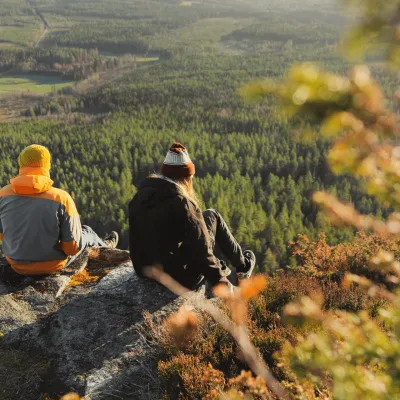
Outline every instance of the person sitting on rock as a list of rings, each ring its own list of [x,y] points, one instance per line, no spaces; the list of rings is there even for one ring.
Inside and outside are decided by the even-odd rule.
[[[186,149],[182,144],[175,142],[170,148],[161,167],[161,175],[152,175],[144,180],[129,205],[130,255],[136,272],[143,277],[145,267],[160,264],[166,272],[185,287],[192,289],[205,277],[211,284],[225,283],[229,285],[228,280],[237,284],[237,280],[223,261],[216,258],[214,250],[216,244],[236,270],[237,279],[249,278],[255,266],[255,255],[249,250],[243,251],[233,236],[221,215],[211,208],[201,213],[193,187],[193,177],[195,173],[195,167]]]
[[[115,231],[104,241],[88,226],[82,226],[74,201],[68,193],[60,189],[53,187],[53,182],[50,178],[51,156],[48,148],[34,144],[25,148],[18,157],[19,175],[11,180],[9,185],[0,190],[0,238],[3,252],[14,271],[22,275],[46,275],[53,274],[72,262],[84,248],[94,246],[104,246],[116,248],[118,240],[118,235]]]

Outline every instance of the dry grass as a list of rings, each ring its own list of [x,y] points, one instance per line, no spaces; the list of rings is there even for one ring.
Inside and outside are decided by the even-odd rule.
[[[109,272],[111,271],[107,270],[103,272],[105,273],[100,275],[96,274],[93,274],[89,273],[86,269],[80,273],[74,276],[69,283],[66,289],[75,286],[89,284],[97,282],[99,280]]]
[[[12,94],[0,92],[1,107],[0,108],[0,122],[8,122],[23,118],[22,116],[25,111],[30,107],[34,107],[38,102],[43,101],[45,95],[37,94]]]
[[[106,248],[98,247],[93,247],[88,250],[89,258],[88,264],[84,270],[72,278],[67,287],[67,289],[74,286],[92,284],[100,280],[109,273],[116,267],[130,260],[128,252]]]
[[[380,298],[372,298],[361,288],[353,284],[344,285],[343,281],[348,271],[363,271],[377,282],[381,282],[382,276],[373,272],[368,265],[368,259],[380,249],[395,250],[398,243],[389,237],[361,235],[351,243],[345,245],[327,246],[323,236],[314,243],[303,237],[298,244],[292,247],[302,265],[268,279],[267,288],[249,302],[246,317],[246,328],[251,342],[258,350],[271,372],[291,395],[298,398],[323,399],[329,389],[321,386],[318,394],[310,382],[300,384],[288,366],[280,357],[281,352],[287,344],[296,345],[298,336],[320,330],[317,324],[288,325],[289,318],[283,318],[285,306],[305,296],[321,299],[323,310],[339,309],[349,311],[365,310],[372,316],[376,316],[377,310],[387,300]],[[149,315],[145,316],[146,322],[144,335],[150,346],[157,348],[159,360],[158,371],[164,385],[166,399],[220,398],[222,392],[238,390],[246,394],[253,394],[264,387],[260,381],[248,375],[239,375],[241,371],[250,367],[233,336],[219,323],[204,312],[198,312],[195,319],[185,311],[172,318],[166,319],[154,319]],[[236,318],[226,304],[219,302],[220,309],[228,317]],[[271,393],[263,393],[254,397],[259,399],[271,398]],[[197,329],[187,329],[193,327],[193,320],[198,320]],[[187,336],[181,334],[185,328]]]

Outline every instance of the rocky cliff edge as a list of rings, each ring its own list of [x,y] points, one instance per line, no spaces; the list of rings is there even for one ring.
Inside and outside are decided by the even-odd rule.
[[[160,399],[160,385],[155,371],[157,363],[153,350],[142,334],[145,327],[143,312],[147,311],[156,317],[162,318],[179,308],[183,301],[155,282],[137,277],[126,251],[98,248],[93,255],[86,252],[69,268],[56,275],[42,279],[22,278],[17,282],[11,282],[4,278],[0,283],[0,400],[58,399],[59,395],[73,391],[94,400],[111,399]],[[90,278],[83,284],[78,284],[83,270]]]

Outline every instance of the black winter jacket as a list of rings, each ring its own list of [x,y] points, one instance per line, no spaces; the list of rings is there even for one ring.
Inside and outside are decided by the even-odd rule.
[[[157,264],[161,264],[166,272],[179,282],[187,287],[192,287],[202,275],[213,284],[225,280],[219,261],[213,254],[210,244],[210,239],[201,210],[189,199],[182,194],[176,184],[162,178],[146,178],[129,205],[130,255],[136,272],[141,276],[144,267]]]

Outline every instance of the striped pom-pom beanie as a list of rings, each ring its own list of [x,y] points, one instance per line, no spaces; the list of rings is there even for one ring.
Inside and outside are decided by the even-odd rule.
[[[189,177],[195,174],[195,167],[193,163],[190,158],[185,146],[178,142],[174,142],[170,148],[163,163],[161,168],[161,172],[163,175],[173,179],[176,178],[182,178]]]

